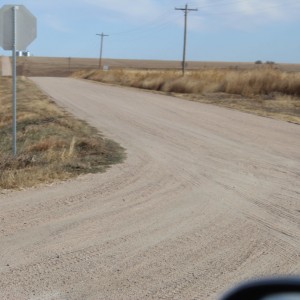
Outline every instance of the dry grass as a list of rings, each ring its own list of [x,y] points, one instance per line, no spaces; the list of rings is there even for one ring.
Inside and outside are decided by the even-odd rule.
[[[18,79],[17,110],[17,157],[12,157],[11,112],[11,79],[2,76],[0,86],[1,90],[0,103],[0,189],[8,189],[34,186],[40,183],[48,183],[57,180],[67,179],[83,173],[103,172],[112,164],[122,161],[124,154],[123,149],[115,143],[100,136],[96,130],[85,123],[70,116],[40,91],[30,80],[23,78]]]
[[[255,69],[249,70],[217,69],[212,69],[193,71],[189,71],[186,76],[182,77],[180,71],[146,71],[130,70],[92,71],[80,71],[73,74],[76,77],[108,83],[134,87],[162,92],[175,95],[192,100],[215,104],[254,113],[263,116],[267,116],[300,124],[300,73],[296,72],[285,72],[272,67],[261,66]]]
[[[30,57],[17,57],[17,67],[18,75],[31,76],[67,76],[76,71],[83,70],[81,69],[92,70],[97,69],[99,61],[98,58],[85,58],[63,57],[39,57],[34,56]],[[124,59],[111,59],[103,58],[103,65],[109,66],[110,69],[127,69],[150,70],[181,70],[181,62],[177,61],[142,60]],[[187,63],[188,70],[203,70],[220,69],[243,70],[251,70],[259,67],[264,68],[265,64],[258,65],[253,62],[245,63],[247,62],[214,62],[192,61]],[[275,64],[274,67],[280,70],[290,72],[300,72],[300,64]]]
[[[273,93],[278,93],[295,96],[300,96],[300,73],[289,73],[271,68],[262,68],[251,70],[244,70],[216,69],[196,71],[190,71],[186,76],[182,77],[179,71],[143,71],[121,70],[115,70],[107,72],[103,71],[80,71],[75,73],[73,76],[107,83],[112,83],[152,90],[167,92],[182,93],[186,93],[221,92],[249,97],[260,95],[269,95]]]

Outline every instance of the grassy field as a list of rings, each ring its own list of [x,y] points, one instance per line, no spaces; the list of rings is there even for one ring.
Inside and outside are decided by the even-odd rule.
[[[0,87],[1,91],[0,104],[0,189],[7,189],[29,187],[42,183],[48,183],[58,180],[62,180],[86,173],[103,172],[111,165],[122,161],[125,155],[123,149],[113,141],[103,138],[96,130],[84,122],[73,118],[42,93],[29,79],[22,77],[18,79],[17,92],[17,157],[12,157],[12,138],[11,129],[12,125],[11,102],[11,78],[1,77]]]
[[[300,73],[282,71],[271,66],[260,66],[253,69],[206,69],[194,71],[188,71],[185,77],[181,76],[181,71],[164,71],[150,70],[146,71],[136,70],[112,70],[107,72],[98,70],[80,71],[73,73],[74,77],[87,79],[106,83],[115,84],[150,90],[170,94],[190,100],[214,104],[239,110],[257,114],[300,124]]]
[[[31,57],[17,57],[17,69],[19,75],[30,76],[67,76],[76,71],[83,70],[93,70],[98,69],[99,60],[95,58],[83,58],[61,57]],[[103,59],[103,64],[114,70],[132,69],[143,70],[181,70],[181,61],[138,60],[120,59]],[[260,68],[264,68],[265,64],[258,65],[254,63],[236,62],[201,62],[193,61],[187,63],[187,70],[203,70],[220,69],[243,70],[248,70]],[[300,72],[300,64],[275,64],[273,68],[288,72]]]

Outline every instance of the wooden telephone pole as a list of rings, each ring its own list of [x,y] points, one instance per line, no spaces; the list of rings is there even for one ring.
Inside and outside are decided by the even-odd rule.
[[[103,43],[103,38],[106,37],[110,36],[103,33],[99,34],[95,34],[101,37],[100,42],[100,50],[99,65],[99,69],[101,69],[102,63],[102,59]]]
[[[185,71],[185,66],[186,56],[186,52],[187,34],[187,20],[188,12],[193,11],[198,11],[198,9],[190,9],[188,8],[188,4],[186,4],[184,8],[175,8],[175,10],[179,10],[184,11],[184,41],[183,52],[182,69],[182,73],[184,77]]]

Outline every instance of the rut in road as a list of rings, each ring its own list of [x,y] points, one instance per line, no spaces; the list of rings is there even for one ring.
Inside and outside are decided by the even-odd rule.
[[[127,160],[122,164],[114,166],[104,174],[86,175],[73,180],[44,187],[0,195],[1,242],[0,247],[0,298],[7,299],[215,299],[224,289],[243,279],[255,276],[277,274],[294,274],[300,272],[300,170],[300,126],[225,109],[129,88],[122,88],[67,78],[31,78],[59,104],[78,117],[84,119],[127,149]]]

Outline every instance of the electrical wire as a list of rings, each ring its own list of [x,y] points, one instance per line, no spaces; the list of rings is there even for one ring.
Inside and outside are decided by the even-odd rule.
[[[247,0],[239,0],[229,1],[223,0],[226,2],[224,2],[221,0],[220,1],[212,3],[206,5],[202,5],[197,7],[199,10],[207,8],[211,8],[223,6],[230,6],[233,4],[238,4],[249,3],[249,0],[247,3]],[[269,6],[264,7],[264,10],[267,9],[276,7],[281,6],[285,6],[290,4],[295,5],[295,4],[299,5],[299,1],[297,0],[294,2],[290,3],[289,0],[285,0],[284,4],[283,2],[279,3]],[[189,1],[190,5],[194,5],[197,6],[197,2],[195,1]],[[218,13],[215,14],[221,14],[222,12]],[[223,2],[220,2],[221,1]]]
[[[285,6],[292,6],[294,5],[299,6],[299,2],[286,2],[284,3],[280,3],[268,6],[264,6],[263,8],[259,9],[256,6],[255,11],[255,13],[264,13],[273,8],[275,8]],[[243,14],[243,12],[236,9],[234,10],[236,11],[210,12],[205,12],[205,15],[208,16],[212,16],[219,15],[217,16],[234,15],[239,15]],[[287,1],[289,0],[285,0]]]
[[[179,19],[178,16],[172,16],[172,18],[168,18],[168,19],[161,23],[151,27],[143,30],[144,31],[136,32],[135,34],[131,34],[131,37],[127,38],[129,37],[125,35],[117,38],[126,40],[128,42],[137,41],[146,39],[150,36],[156,34],[157,36],[157,32],[162,31],[168,28],[169,29],[171,24],[173,24],[175,19]]]
[[[153,27],[151,26],[156,26],[158,21],[165,18],[166,17],[170,15],[170,11],[168,10],[165,11],[165,12],[155,18],[155,19],[143,24],[132,28],[128,30],[116,32],[111,33],[111,35],[121,35],[134,32],[143,30],[144,28]]]
[[[241,0],[227,1],[225,0],[225,2],[216,2],[205,5],[201,5],[197,7],[200,9],[223,6],[225,5],[226,7],[228,4],[232,4],[245,3],[245,1]],[[198,6],[196,5],[198,5],[196,1],[189,1],[190,5]]]
[[[170,27],[171,24],[174,24],[175,20],[183,18],[177,14],[170,14],[170,9],[164,11],[161,15],[157,16],[154,20],[132,28],[128,30],[118,32],[110,33],[110,36],[114,36],[118,35],[118,39],[126,39],[127,42],[131,42],[146,39],[150,36],[158,32]],[[219,7],[220,5],[229,7],[233,4],[246,3],[245,1],[237,0],[231,1],[221,0],[209,4],[196,7],[200,10],[200,15],[201,13],[201,9]],[[283,6],[288,6],[299,5],[299,1],[286,0],[285,3],[279,3],[272,5],[263,7],[262,9],[256,9],[254,13],[262,13],[266,12],[270,9]],[[231,11],[206,11],[202,14],[204,17],[213,16],[239,15],[243,14],[242,12],[237,10]],[[196,3],[196,1],[189,1],[189,3]],[[127,36],[130,35],[130,38]]]

